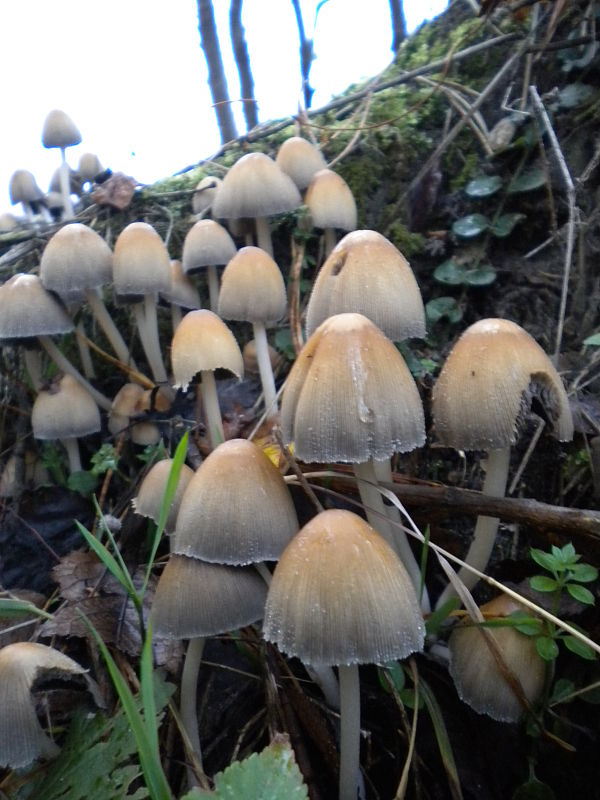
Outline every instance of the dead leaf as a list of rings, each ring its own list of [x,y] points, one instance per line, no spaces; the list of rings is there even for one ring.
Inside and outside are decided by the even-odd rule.
[[[93,191],[91,196],[93,201],[99,205],[107,205],[121,211],[129,207],[137,186],[137,182],[132,177],[128,176],[121,172],[117,172],[110,176],[103,184],[96,186]]]

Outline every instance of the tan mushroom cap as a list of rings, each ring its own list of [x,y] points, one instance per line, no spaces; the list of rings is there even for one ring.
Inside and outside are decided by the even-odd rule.
[[[80,144],[82,139],[80,132],[70,117],[63,111],[59,109],[53,109],[47,115],[43,125],[42,136],[43,147],[50,148],[56,147],[61,149]]]
[[[236,246],[228,231],[216,221],[204,219],[195,223],[185,237],[182,254],[182,268],[185,273],[194,272],[211,265],[225,265],[235,254],[237,250]]]
[[[276,262],[267,252],[258,247],[248,246],[240,249],[228,263],[222,275],[218,307],[219,315],[226,319],[239,321],[273,323],[282,319],[286,312],[287,298],[283,276]]]
[[[34,438],[42,439],[52,439],[75,438],[92,434],[100,430],[101,424],[99,408],[91,395],[78,381],[69,374],[65,374],[48,390],[40,391],[33,405],[31,419]]]
[[[40,278],[46,288],[57,293],[63,297],[80,294],[88,289],[97,288],[112,281],[112,252],[103,238],[89,226],[79,223],[72,223],[64,226],[51,237],[43,251],[40,263]]]
[[[81,674],[86,672],[78,663],[54,649],[41,644],[30,642],[17,642],[0,649],[0,706],[2,710],[0,717],[0,767],[22,768],[41,757],[47,758],[57,755],[59,747],[44,734],[37,719],[34,703],[30,694],[32,686],[37,677],[45,671],[57,671],[69,674]]]
[[[196,287],[183,270],[181,261],[174,259],[171,262],[171,284],[168,291],[161,291],[160,296],[168,302],[186,309],[196,309],[200,308],[201,304],[199,293]]]
[[[306,327],[308,337],[327,318],[338,313],[349,312],[361,313],[370,319],[393,341],[400,341],[412,337],[423,337],[425,333],[425,313],[420,290],[413,272],[404,256],[386,237],[372,230],[360,230],[347,233],[334,248],[320,270],[313,286],[306,312]]]
[[[162,436],[160,429],[157,424],[151,421],[141,421],[133,424],[130,429],[130,436],[132,443],[144,447],[157,444],[161,440]]]
[[[244,155],[231,167],[218,190],[213,203],[213,213],[214,217],[231,219],[265,217],[277,214],[292,211],[300,206],[301,198],[298,190],[292,179],[279,168],[273,159],[265,154],[257,152]]]
[[[299,190],[304,190],[309,184],[314,174],[328,166],[320,150],[308,140],[297,136],[292,136],[283,142],[276,156],[276,163],[282,171],[291,177]]]
[[[422,445],[425,440],[423,408],[417,388],[408,368],[396,347],[370,320],[359,314],[347,313],[333,316],[320,325],[303,347],[288,376],[282,400],[281,424],[284,441],[293,442],[296,456],[303,461],[364,463],[370,459],[382,460],[388,458],[395,452],[406,452]]]
[[[192,197],[192,210],[194,214],[201,214],[211,209],[215,197],[218,189],[223,182],[220,178],[212,176],[206,176],[197,184],[195,193]]]
[[[126,226],[119,235],[115,243],[113,258],[113,276],[115,292],[123,298],[138,302],[147,294],[155,294],[170,290],[171,272],[171,261],[166,246],[157,232],[151,225],[143,222],[134,222]]]
[[[306,191],[305,198],[305,203],[309,209],[314,226],[321,228],[336,228],[348,231],[355,230],[357,222],[357,211],[354,197],[346,181],[337,173],[329,169],[323,169],[315,173]]]
[[[244,439],[232,439],[221,444],[208,456],[195,473],[187,488],[180,507],[172,548],[174,553],[201,559],[205,561],[239,566],[269,560],[276,560],[299,528],[297,517],[290,493],[280,473],[256,444]]]
[[[573,422],[567,396],[560,377],[545,352],[523,328],[510,320],[490,318],[478,321],[464,332],[451,350],[434,387],[432,409],[438,439],[444,444],[458,449],[491,450],[508,447],[516,442],[522,417],[535,397],[541,402],[548,416],[555,436],[562,441],[571,440],[573,433]]]
[[[405,657],[423,648],[425,628],[418,601],[410,579],[398,556],[379,534],[360,517],[349,511],[334,509],[319,513],[298,533],[284,551],[275,569],[267,597],[262,633],[268,641],[275,642],[283,652],[314,665],[341,665],[384,662]]]
[[[475,626],[461,623],[455,626],[448,643],[450,654],[449,670],[461,699],[479,713],[484,713],[496,720],[515,723],[523,714],[523,708],[517,696],[504,678],[492,652],[486,644],[481,631]],[[526,636],[511,626],[486,628],[486,632],[493,637],[507,666],[520,683],[525,697],[532,705],[539,699],[543,690],[546,670],[546,664],[537,652],[534,636]],[[522,605],[502,594],[480,608],[486,619],[505,617],[516,611],[526,610]]]
[[[132,501],[132,505],[136,513],[149,518],[158,524],[163,500],[174,459],[169,458],[161,460],[152,466],[139,487],[137,496]],[[182,463],[175,493],[169,511],[165,525],[165,529],[168,533],[174,530],[179,508],[185,491],[195,472],[187,465]]]
[[[244,346],[242,350],[244,369],[246,375],[258,375],[259,371],[255,340],[251,338]],[[280,356],[277,350],[269,344],[268,350],[270,363],[274,371],[280,360]]]
[[[260,620],[263,616],[267,587],[263,579],[254,567],[235,567],[219,564],[210,564],[195,558],[172,554],[159,580],[152,607],[153,627],[156,634],[176,639],[210,636],[239,628]]]
[[[11,176],[9,183],[9,194],[12,206],[18,203],[29,203],[38,201],[44,198],[44,194],[40,187],[38,186],[34,176],[30,171],[22,169],[17,169]]]
[[[234,335],[217,314],[205,309],[200,309],[186,313],[173,336],[171,348],[171,360],[176,389],[180,387],[185,390],[196,374],[203,371],[214,371],[221,368],[228,370],[241,379],[243,375],[243,361],[241,352]]]
[[[83,182],[88,182],[92,183],[96,177],[103,172],[104,168],[101,163],[98,156],[95,153],[88,152],[81,154],[79,159],[77,171]]]
[[[66,333],[72,330],[74,326],[64,307],[51,292],[45,289],[38,275],[17,273],[0,286],[0,340],[13,340]]]

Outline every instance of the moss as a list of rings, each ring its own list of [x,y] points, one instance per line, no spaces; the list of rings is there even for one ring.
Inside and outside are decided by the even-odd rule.
[[[453,169],[449,169],[449,174],[453,175],[450,182],[450,187],[453,192],[463,189],[466,184],[476,175],[479,169],[479,159],[476,153],[470,153],[464,155],[464,148],[459,148],[448,152],[446,158],[447,165],[453,165]],[[461,170],[456,173],[457,157],[460,153],[464,164]]]
[[[388,229],[387,237],[401,252],[408,259],[414,255],[423,251],[425,244],[425,237],[420,234],[409,231],[407,227],[398,221],[391,224]]]

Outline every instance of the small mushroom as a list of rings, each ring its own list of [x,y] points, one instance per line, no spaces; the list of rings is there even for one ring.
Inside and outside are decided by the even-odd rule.
[[[70,173],[65,154],[66,148],[80,144],[82,139],[81,134],[69,116],[63,111],[59,109],[54,109],[48,113],[44,122],[42,133],[42,142],[45,148],[60,148],[62,161],[61,166],[60,179],[64,208],[64,217],[68,220],[74,218],[73,209],[70,197]]]
[[[163,500],[174,459],[169,458],[156,462],[144,478],[132,503],[135,512],[140,515],[148,517],[158,524]],[[182,464],[176,489],[165,525],[165,531],[171,534],[174,530],[180,505],[186,489],[194,474],[193,470],[186,464]]]
[[[324,229],[325,241],[325,253],[329,256],[336,243],[336,229],[351,231],[356,228],[357,220],[356,202],[348,185],[340,175],[329,169],[323,169],[314,174],[305,194],[305,203],[309,210],[314,226]]]

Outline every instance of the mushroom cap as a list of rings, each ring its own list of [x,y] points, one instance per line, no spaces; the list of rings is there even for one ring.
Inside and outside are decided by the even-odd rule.
[[[213,176],[206,176],[196,185],[196,190],[192,197],[192,210],[194,214],[201,214],[207,211],[211,208],[218,189],[222,182],[220,178]]]
[[[215,217],[231,219],[265,217],[294,210],[301,205],[301,196],[293,180],[279,168],[273,159],[261,152],[245,154],[232,166],[217,191],[212,210]]]
[[[425,628],[419,605],[410,577],[397,555],[381,536],[359,516],[346,510],[334,509],[319,513],[296,535],[284,551],[275,569],[267,597],[263,626],[264,637],[290,656],[296,656],[309,665],[343,665],[361,663],[379,663],[402,658],[423,647]]]
[[[70,194],[81,196],[82,192],[82,179],[78,172],[69,167],[68,171],[69,177],[69,188]],[[52,174],[49,184],[49,191],[61,194],[61,167],[58,167]]]
[[[77,171],[82,181],[93,183],[95,178],[104,171],[104,169],[97,155],[93,153],[88,152],[81,154],[79,159]]]
[[[94,433],[100,430],[101,422],[99,408],[90,393],[71,375],[65,374],[48,390],[40,391],[33,405],[31,419],[34,438],[42,439],[76,438]]]
[[[74,326],[64,307],[52,293],[45,289],[39,277],[32,274],[17,273],[0,286],[0,340],[15,340],[31,338],[36,336],[61,334],[73,330]]]
[[[38,722],[33,701],[30,692],[36,678],[45,671],[58,671],[70,674],[81,674],[86,671],[76,662],[53,648],[35,642],[16,642],[0,649],[0,706],[2,710],[0,717],[0,767],[22,768],[39,758],[55,756],[58,752],[58,747],[45,735]]]
[[[453,679],[460,698],[479,713],[484,713],[496,720],[508,722],[517,722],[523,714],[522,705],[503,676],[492,652],[486,644],[481,631],[475,626],[462,622],[454,627],[448,642],[450,657],[449,672]],[[533,704],[539,699],[543,690],[547,663],[538,654],[534,637],[524,635],[511,626],[486,628],[486,632],[494,638],[507,666],[521,684],[525,697]],[[486,619],[505,617],[518,610],[525,610],[522,605],[502,594],[480,608]]]
[[[233,334],[217,314],[206,309],[200,309],[189,312],[184,316],[173,337],[171,347],[171,361],[175,382],[174,387],[185,390],[196,374],[203,371],[214,371],[221,368],[228,370],[241,379],[243,375],[243,361],[241,351]]]
[[[152,466],[139,487],[137,496],[132,501],[132,505],[136,513],[149,518],[158,524],[163,500],[174,459],[162,459]],[[174,530],[179,509],[185,490],[193,476],[194,472],[188,465],[182,464],[173,500],[169,510],[165,525],[165,529],[168,533]]]
[[[371,458],[382,460],[388,458],[395,452],[406,452],[422,445],[425,440],[423,408],[415,382],[399,351],[375,324],[360,314],[346,313],[332,316],[320,325],[303,347],[288,376],[282,399],[281,426],[284,439],[287,443],[293,442],[296,456],[303,461],[364,463]]]
[[[182,268],[185,273],[195,272],[210,265],[225,265],[235,254],[237,250],[236,246],[228,231],[224,227],[214,220],[205,219],[197,221],[188,232],[184,240],[182,255]]]
[[[82,140],[80,132],[70,117],[63,111],[59,109],[53,109],[47,115],[43,125],[42,136],[42,142],[44,147],[49,148],[64,148],[80,144]]]
[[[162,436],[160,429],[156,423],[144,420],[133,424],[130,428],[130,436],[132,443],[144,447],[157,444],[161,440]]]
[[[197,288],[187,275],[183,271],[181,261],[175,259],[171,261],[171,284],[169,290],[160,292],[162,298],[168,302],[186,309],[198,309],[201,305],[200,297]]]
[[[347,183],[338,173],[326,168],[318,171],[313,176],[305,194],[305,204],[309,209],[314,226],[321,228],[337,228],[348,231],[355,230],[357,222],[357,211],[354,197]]]
[[[8,233],[14,231],[19,227],[20,223],[17,217],[12,214],[8,212],[0,213],[0,233]]]
[[[425,314],[421,294],[414,274],[404,256],[386,237],[372,230],[360,230],[347,233],[334,248],[320,270],[313,285],[306,313],[306,327],[308,337],[327,318],[338,313],[349,312],[361,313],[370,319],[393,341],[400,341],[412,337],[423,337],[425,333]]]
[[[326,162],[320,150],[308,140],[297,136],[292,136],[284,141],[277,152],[276,163],[283,172],[289,175],[299,190],[304,190],[309,184],[314,174],[318,171],[327,167]]]
[[[178,639],[217,635],[255,622],[263,617],[267,587],[263,579],[254,567],[235,567],[219,564],[210,564],[195,558],[172,554],[158,582],[152,608],[153,628],[157,635]]]
[[[113,258],[113,276],[115,292],[123,299],[135,302],[141,301],[145,295],[169,291],[171,280],[171,261],[166,246],[157,232],[151,225],[143,222],[134,222],[126,226],[119,235],[115,243]]]
[[[112,280],[112,252],[103,238],[89,226],[79,223],[71,223],[62,227],[51,237],[43,251],[40,263],[40,278],[46,288],[57,293],[62,297],[78,296],[86,290],[100,287]]]
[[[172,545],[172,552],[212,562],[238,566],[269,560],[276,560],[299,528],[297,517],[290,493],[279,471],[257,445],[245,439],[231,439],[217,446],[198,468],[187,488],[181,504]]]
[[[567,395],[559,375],[545,352],[523,328],[510,320],[490,318],[478,321],[469,327],[456,342],[446,360],[434,387],[432,409],[436,432],[441,443],[458,449],[479,450],[502,449],[516,443],[523,416],[529,408],[533,397],[537,398],[545,409],[555,436],[562,441],[571,440],[573,433],[573,423]]]
[[[247,246],[240,249],[228,263],[222,275],[218,306],[219,315],[226,319],[239,321],[273,323],[282,319],[286,312],[287,298],[283,276],[276,262],[267,252],[258,247]]]
[[[30,171],[22,169],[17,169],[11,176],[9,183],[9,192],[11,204],[15,205],[20,202],[29,203],[38,201],[44,198],[44,193],[37,184],[34,176]]]

